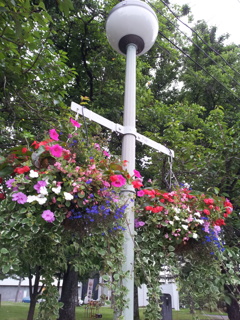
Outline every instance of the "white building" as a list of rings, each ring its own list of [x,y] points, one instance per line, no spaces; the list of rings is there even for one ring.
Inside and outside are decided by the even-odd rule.
[[[4,301],[21,302],[24,297],[29,297],[29,283],[27,278],[21,281],[9,278],[0,281],[0,290],[1,300]],[[89,279],[87,283],[83,284],[79,282],[78,287],[78,298],[84,300],[85,303],[94,298],[100,300],[100,297],[103,293],[110,301],[111,297],[111,292],[106,287],[98,286],[98,281],[95,279]],[[171,294],[172,309],[179,310],[179,296],[176,284],[174,283],[166,283],[161,285],[161,290],[163,294]],[[142,285],[138,290],[138,297],[139,307],[143,307],[148,304],[147,291],[146,285]],[[62,280],[59,287],[61,292]],[[54,284],[57,286],[57,279]]]

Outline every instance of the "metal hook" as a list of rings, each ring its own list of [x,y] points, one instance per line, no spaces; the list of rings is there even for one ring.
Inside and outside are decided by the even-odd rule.
[[[172,181],[175,180],[176,184],[179,185],[178,181],[174,173],[173,172],[172,168],[173,166],[173,156],[171,151],[169,148],[169,154],[170,154],[168,158],[169,170],[165,177],[165,181],[167,185],[170,190],[172,189]],[[168,180],[169,178],[169,182]]]

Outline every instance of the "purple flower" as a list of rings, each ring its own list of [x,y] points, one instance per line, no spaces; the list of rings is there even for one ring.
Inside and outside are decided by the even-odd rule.
[[[8,188],[12,188],[13,186],[12,185],[15,181],[15,179],[10,179],[6,181],[6,185]]]
[[[39,193],[40,193],[40,189],[41,187],[45,187],[47,183],[45,182],[47,181],[42,180],[40,181],[38,181],[37,184],[34,185],[34,189]]]
[[[137,219],[135,219],[135,228],[137,228],[141,227],[145,225],[145,222],[141,221],[140,221]]]
[[[52,211],[48,210],[44,210],[41,216],[45,221],[50,222],[52,223],[55,219],[54,213]]]
[[[206,233],[210,233],[209,232],[210,223],[206,221],[204,221],[203,228],[203,229]]]
[[[20,192],[16,193],[15,192],[12,196],[12,200],[14,201],[17,201],[17,203],[22,204],[26,203],[27,201],[27,197],[24,193]]]

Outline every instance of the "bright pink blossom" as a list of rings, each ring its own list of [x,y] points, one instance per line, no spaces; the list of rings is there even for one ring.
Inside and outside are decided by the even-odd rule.
[[[55,157],[61,157],[63,152],[63,148],[59,145],[58,144],[51,146],[49,150],[50,154],[54,156]]]
[[[49,129],[49,134],[50,138],[56,141],[60,140],[59,139],[59,135],[55,129],[51,129],[50,131]]]
[[[141,178],[141,175],[139,171],[135,170],[134,171],[134,176],[137,178]]]
[[[75,127],[80,128],[81,124],[79,123],[75,120],[71,118],[70,119],[71,124]]]
[[[112,186],[117,187],[121,187],[126,184],[126,179],[121,175],[112,175],[114,176],[110,176],[110,178]]]
[[[143,190],[139,190],[138,192],[137,190],[137,196],[141,197],[145,195],[144,191]]]
[[[104,150],[103,152],[104,156],[109,157],[110,157],[110,154],[106,151]]]

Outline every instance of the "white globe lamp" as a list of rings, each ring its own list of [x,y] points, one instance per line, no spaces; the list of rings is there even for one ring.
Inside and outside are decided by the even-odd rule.
[[[106,23],[106,32],[108,40],[111,46],[119,53],[125,55],[127,51],[126,49],[128,44],[135,44],[137,48],[136,52],[138,56],[142,55],[148,51],[153,45],[156,39],[158,32],[158,20],[156,14],[150,6],[144,2],[139,0],[127,0],[119,3],[111,10]]]

